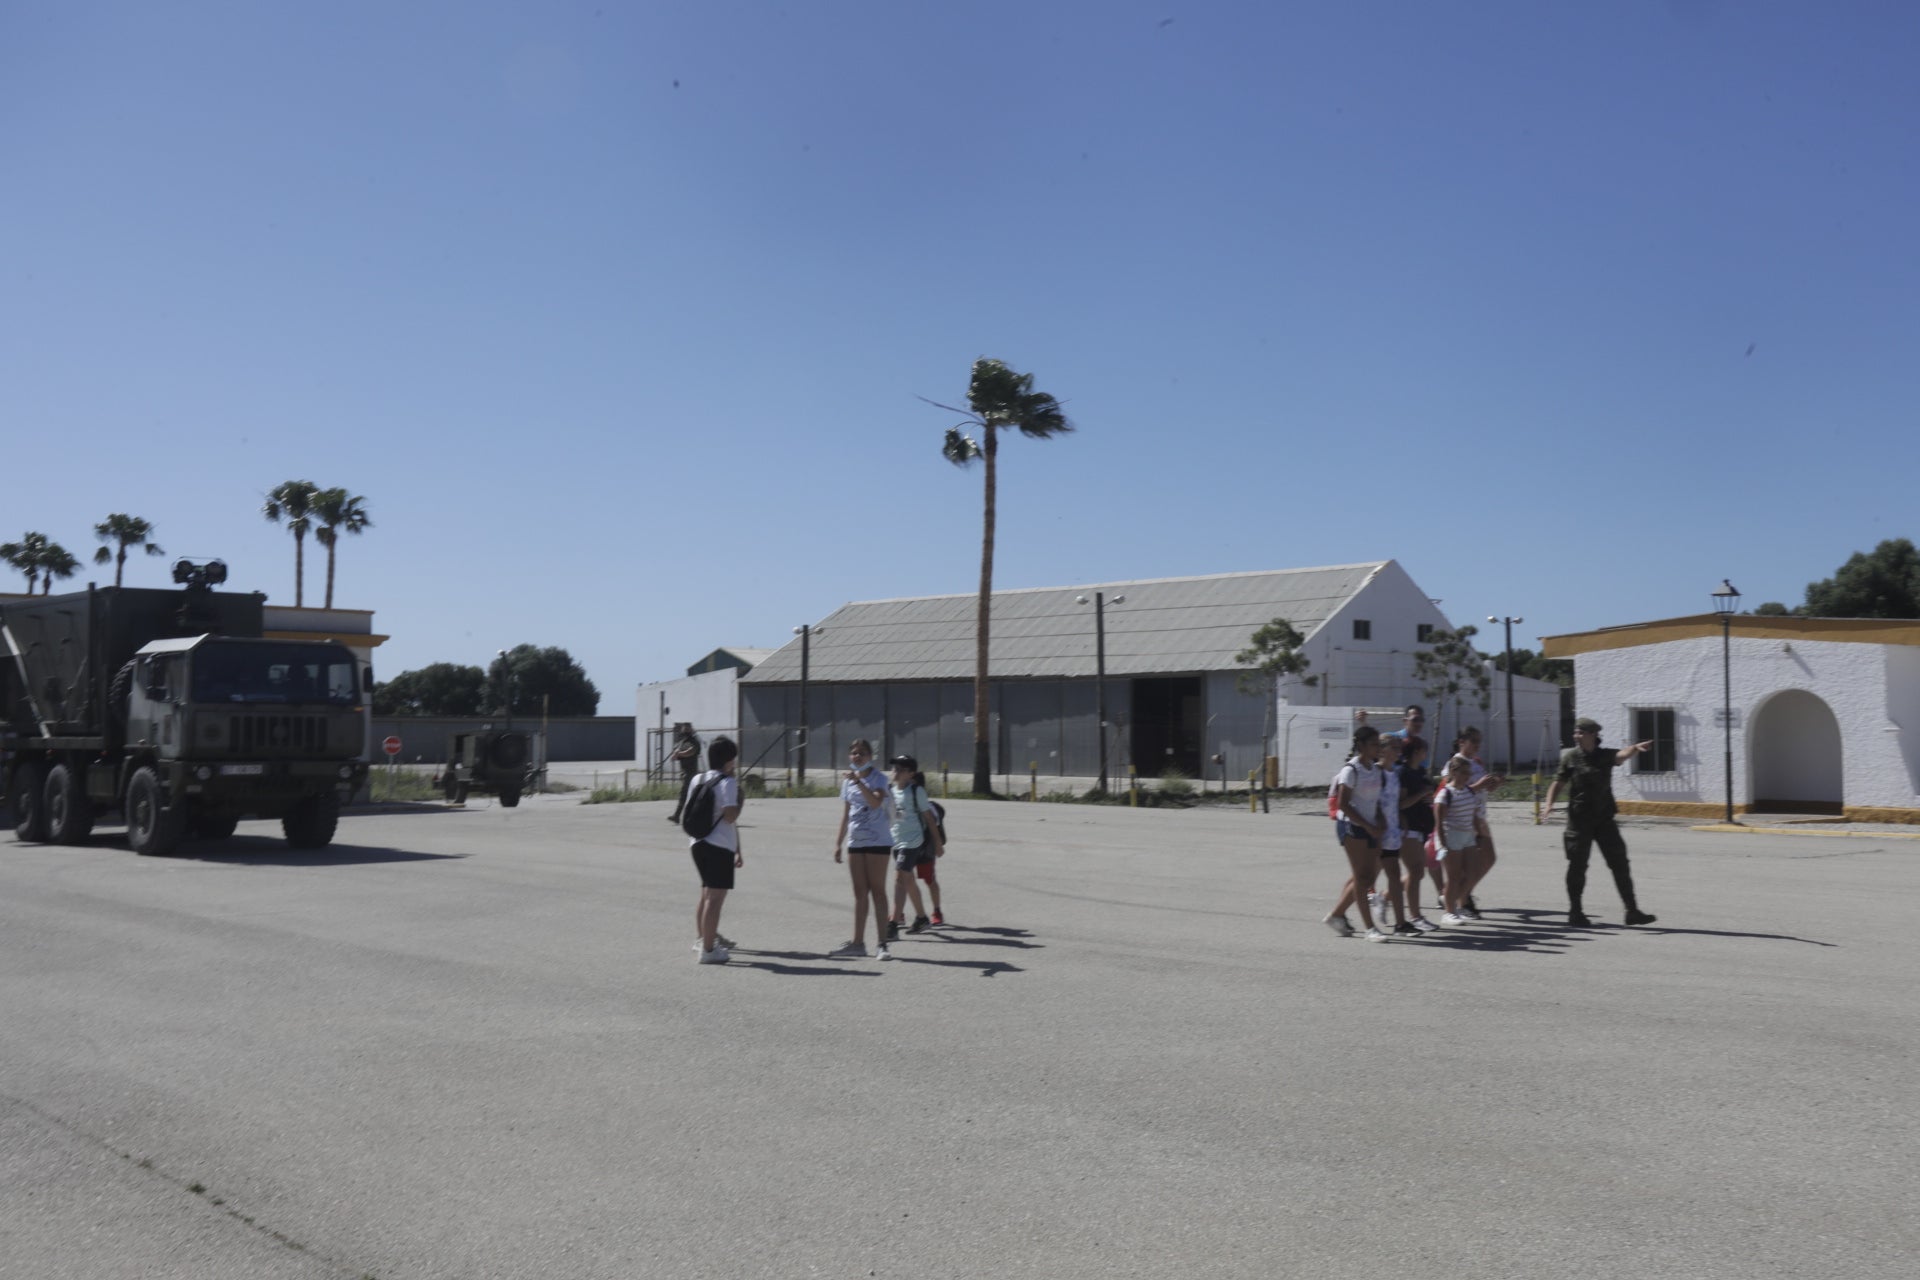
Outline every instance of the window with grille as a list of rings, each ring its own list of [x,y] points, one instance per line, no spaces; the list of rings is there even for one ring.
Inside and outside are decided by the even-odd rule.
[[[1635,742],[1648,741],[1652,746],[1633,758],[1632,764],[1634,773],[1666,773],[1675,771],[1675,711],[1671,708],[1634,708],[1631,713],[1632,731],[1630,741]]]
[[[1371,640],[1371,620],[1361,620],[1355,619],[1353,623],[1353,640]]]

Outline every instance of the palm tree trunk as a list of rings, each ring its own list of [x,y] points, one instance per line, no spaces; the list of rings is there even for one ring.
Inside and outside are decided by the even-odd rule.
[[[336,539],[327,543],[327,569],[325,595],[325,607],[331,609],[334,595]]]
[[[987,425],[984,434],[985,489],[981,573],[977,611],[976,674],[974,697],[974,737],[973,792],[983,795],[992,791],[989,737],[990,708],[989,685],[990,603],[995,533],[997,432],[995,426]]]
[[[124,541],[119,544],[115,560],[116,567],[115,588],[122,586],[123,569],[127,553],[127,545]]]
[[[304,556],[304,534],[296,531],[296,607],[303,607]]]

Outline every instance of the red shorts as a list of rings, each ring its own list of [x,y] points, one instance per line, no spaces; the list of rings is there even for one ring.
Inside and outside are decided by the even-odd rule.
[[[929,859],[916,867],[916,874],[920,880],[930,883],[936,882],[935,859]]]

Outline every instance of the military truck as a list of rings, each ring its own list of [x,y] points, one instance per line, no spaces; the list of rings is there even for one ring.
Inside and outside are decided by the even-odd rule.
[[[503,807],[517,807],[523,792],[531,790],[539,772],[529,733],[488,725],[479,730],[450,733],[446,761],[441,778],[446,799],[451,803],[464,803],[472,790],[494,792]]]
[[[371,673],[345,645],[333,641],[277,640],[263,637],[264,595],[213,591],[226,577],[223,563],[181,561],[173,567],[178,590],[113,587],[0,602],[0,788],[19,840],[86,843],[97,818],[124,817],[129,845],[142,855],[166,855],[185,837],[224,840],[244,817],[279,818],[291,847],[319,849],[333,840],[341,804],[363,784]]]

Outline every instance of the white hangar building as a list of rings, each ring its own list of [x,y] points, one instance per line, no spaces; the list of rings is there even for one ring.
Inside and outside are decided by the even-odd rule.
[[[1413,674],[1415,652],[1450,622],[1396,561],[994,592],[990,635],[991,745],[994,774],[1095,777],[1100,763],[1096,719],[1096,591],[1103,599],[1109,769],[1123,781],[1131,764],[1146,778],[1174,768],[1192,777],[1220,775],[1210,756],[1223,754],[1227,776],[1243,779],[1260,764],[1263,734],[1295,719],[1326,724],[1343,749],[1354,708],[1385,709],[1426,701]],[[930,774],[946,764],[959,774],[971,771],[977,594],[847,603],[812,628],[806,642],[807,765],[835,769],[854,738],[870,738],[881,755],[911,753]],[[761,770],[786,767],[798,739],[803,645],[797,638],[759,663],[738,682],[743,765]],[[1237,681],[1248,670],[1234,661],[1259,627],[1284,617],[1303,635],[1315,685],[1283,684],[1273,718],[1262,698],[1240,692]],[[1558,747],[1559,687],[1516,676],[1516,701],[1529,721],[1553,718]],[[1490,725],[1504,710],[1498,700],[1490,715],[1468,712],[1471,721]],[[1320,735],[1291,725],[1295,747]],[[1501,698],[1505,677],[1495,676],[1492,693]]]
[[[1707,614],[1545,638],[1545,655],[1574,660],[1579,713],[1601,722],[1608,745],[1651,739],[1655,747],[1617,770],[1614,788],[1622,812],[1712,818],[1725,811],[1727,722],[1721,715],[1730,680],[1733,803],[1737,813],[1804,812],[1875,822],[1920,822],[1920,621],[1729,615],[1724,637],[1721,615]]]

